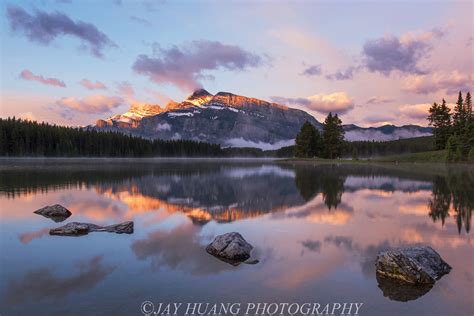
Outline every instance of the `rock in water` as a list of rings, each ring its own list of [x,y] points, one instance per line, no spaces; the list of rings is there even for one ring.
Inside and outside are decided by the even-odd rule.
[[[130,221],[118,224],[107,226],[101,226],[93,224],[86,223],[72,222],[60,227],[56,228],[50,230],[50,235],[71,236],[79,236],[86,235],[90,232],[112,232],[120,234],[124,233],[129,234],[133,233],[134,222]]]
[[[63,221],[72,215],[72,213],[67,209],[61,205],[57,204],[50,206],[46,206],[42,208],[35,211],[33,213],[38,214],[51,219],[56,222],[61,222]]]
[[[206,251],[210,254],[222,260],[232,264],[236,265],[250,258],[250,254],[253,246],[246,241],[238,232],[232,232],[217,236],[206,248]]]
[[[124,233],[128,234],[132,234],[134,231],[134,224],[132,221],[129,221],[118,224],[102,227],[97,226],[91,231],[106,232],[111,232],[120,234]]]
[[[433,284],[444,275],[450,272],[451,268],[440,256],[437,252],[430,247],[426,246],[415,246],[403,248],[393,249],[379,253],[376,260],[376,270],[377,274],[388,278],[400,280],[400,281],[413,284]]]

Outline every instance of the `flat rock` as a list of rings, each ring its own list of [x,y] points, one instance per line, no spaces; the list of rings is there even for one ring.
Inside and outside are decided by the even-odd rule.
[[[399,248],[381,252],[378,255],[376,261],[376,271],[379,276],[398,280],[405,283],[414,284],[433,284],[444,275],[450,272],[451,268],[440,256],[435,250],[428,246],[414,246],[412,247]]]
[[[134,224],[131,220],[120,224],[105,226],[101,226],[93,224],[87,223],[72,222],[60,227],[56,228],[50,230],[50,235],[69,236],[79,236],[86,235],[90,232],[111,232],[120,234],[124,233],[128,234],[132,234],[134,230]]]
[[[249,259],[251,255],[251,251],[254,247],[246,241],[238,232],[232,232],[217,236],[216,236],[214,240],[206,247],[206,251],[210,254],[224,261],[234,265],[237,265]]]
[[[54,204],[56,205],[46,206],[33,212],[36,214],[38,214],[50,219],[51,219],[56,222],[61,222],[63,221],[72,215],[72,213],[67,209],[61,205],[59,204]]]

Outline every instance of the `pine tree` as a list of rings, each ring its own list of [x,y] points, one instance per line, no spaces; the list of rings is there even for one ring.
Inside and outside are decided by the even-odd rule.
[[[344,142],[344,131],[342,126],[342,122],[336,113],[333,117],[331,111],[326,118],[323,127],[323,133],[324,155],[325,158],[334,159],[340,157],[342,153]]]
[[[445,148],[449,137],[451,132],[451,116],[449,106],[448,108],[444,99],[443,100],[441,106],[436,103],[428,110],[430,114],[428,118],[430,126],[433,126],[433,132],[435,140],[435,149],[439,150]]]
[[[296,143],[294,153],[296,157],[311,158],[317,156],[319,156],[322,148],[322,143],[321,137],[319,132],[310,122],[306,121],[302,126],[300,131],[297,135],[295,143]]]
[[[454,109],[453,120],[453,132],[458,135],[462,135],[461,134],[466,122],[466,113],[462,96],[462,92],[460,90],[459,92],[458,99],[456,103],[456,105]]]
[[[458,158],[457,156],[458,152],[459,143],[459,139],[457,135],[451,135],[448,140],[446,147],[447,152],[446,155],[446,161],[449,162],[456,162]]]
[[[470,120],[474,119],[473,115],[474,115],[472,107],[472,101],[470,92],[467,92],[465,102],[465,112],[466,110],[467,119]]]

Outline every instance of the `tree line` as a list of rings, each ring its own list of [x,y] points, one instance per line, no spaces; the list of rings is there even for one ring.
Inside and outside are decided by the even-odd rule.
[[[334,116],[330,111],[323,124],[322,134],[309,122],[307,121],[303,124],[300,131],[296,137],[294,151],[294,157],[311,158],[316,157],[332,159],[341,157],[344,145],[344,132],[342,122],[336,113]]]
[[[472,108],[472,100],[470,92],[468,91],[464,100],[460,90],[456,104],[453,111],[447,106],[445,99],[442,100],[441,104],[435,103],[430,107],[429,112],[428,121],[433,128],[434,142],[435,149],[439,150],[446,149],[446,160],[450,162],[469,161],[474,161],[474,116]]]
[[[7,156],[11,157],[20,156],[65,157],[140,157],[167,156],[206,157],[223,156],[226,154],[219,145],[186,140],[174,140],[170,141],[145,139],[113,132],[100,132],[93,130],[85,130],[78,128],[66,127],[18,119],[14,118],[0,119],[0,156]]]
[[[342,157],[345,157],[354,159],[372,157],[413,153],[424,152],[433,150],[433,146],[434,138],[431,136],[425,136],[423,137],[418,137],[387,141],[354,141],[348,142],[347,140],[344,144]]]

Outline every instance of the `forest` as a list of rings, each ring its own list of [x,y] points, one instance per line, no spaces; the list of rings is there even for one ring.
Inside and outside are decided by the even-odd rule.
[[[112,132],[101,132],[34,122],[14,118],[0,119],[0,156],[14,157],[23,156],[54,157],[152,157],[156,156],[165,157],[205,157],[224,156],[225,154],[219,145],[193,141],[181,140],[166,141],[160,140],[149,140]]]
[[[103,132],[39,123],[12,118],[0,119],[0,156],[9,157],[18,157],[22,156],[35,157],[274,157],[278,158],[293,157],[295,146],[289,146],[274,150],[264,150],[257,148],[223,148],[219,145],[200,142],[181,140],[168,141],[158,140],[150,140],[112,132]],[[416,138],[385,142],[364,141],[358,142],[343,142],[340,149],[342,157],[351,157],[355,154],[359,157],[367,157],[397,153],[416,152],[431,150],[433,143],[433,137]]]

